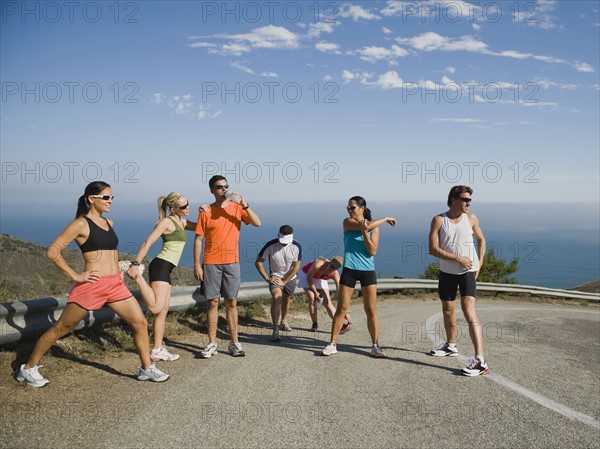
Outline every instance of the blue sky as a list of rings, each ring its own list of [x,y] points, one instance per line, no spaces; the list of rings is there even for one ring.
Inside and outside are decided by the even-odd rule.
[[[214,173],[225,173],[231,186],[266,211],[286,211],[302,220],[316,222],[333,207],[337,221],[348,197],[359,194],[376,204],[381,214],[402,216],[409,207],[420,206],[428,217],[444,208],[448,189],[457,183],[473,186],[475,200],[507,209],[544,211],[548,204],[560,203],[576,222],[598,230],[599,175],[600,7],[597,1],[535,1],[521,2],[403,1],[329,2],[2,2],[1,35],[1,103],[2,215],[22,214],[23,203],[33,206],[27,213],[73,212],[75,200],[88,182],[99,177],[111,184],[117,198],[112,213],[116,217],[154,209],[156,196],[179,190],[196,204],[210,200],[206,181]],[[311,215],[311,203],[321,203],[317,216]]]

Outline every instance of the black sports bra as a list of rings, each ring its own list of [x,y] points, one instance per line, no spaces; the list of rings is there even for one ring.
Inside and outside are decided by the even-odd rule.
[[[109,227],[108,231],[101,228],[93,221],[86,216],[82,216],[88,221],[90,232],[87,240],[79,246],[82,252],[83,253],[100,250],[117,250],[118,242],[118,238],[116,234],[107,219],[105,218]]]

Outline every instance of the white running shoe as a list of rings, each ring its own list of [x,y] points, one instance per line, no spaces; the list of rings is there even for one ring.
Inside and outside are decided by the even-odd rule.
[[[217,345],[214,343],[209,343],[205,348],[204,350],[200,352],[197,356],[197,358],[209,358],[218,354],[217,349]]]
[[[167,380],[171,376],[159,370],[153,362],[148,368],[140,367],[137,376],[137,380],[144,381],[149,380],[155,382],[162,382]]]
[[[239,342],[235,342],[235,343],[231,342],[228,347],[228,353],[234,357],[242,357],[246,355],[242,348],[241,344]]]
[[[131,261],[125,260],[123,261],[119,261],[118,263],[120,270],[121,268],[122,275],[126,272],[127,272],[131,265]],[[139,274],[142,275],[144,271],[145,267],[142,263],[138,266],[139,268]]]
[[[471,377],[482,375],[486,375],[489,374],[489,367],[485,362],[478,358],[473,358],[470,363],[466,367],[461,370],[463,375]]]
[[[321,351],[321,355],[325,356],[329,356],[335,354],[337,354],[338,350],[337,352],[336,344],[330,343]]]
[[[38,388],[43,387],[49,383],[49,381],[39,374],[39,369],[43,366],[34,366],[28,369],[24,369],[25,364],[22,364],[16,377],[19,382],[25,382],[26,385],[31,387]]]
[[[160,349],[152,349],[150,356],[152,361],[156,362],[161,360],[168,361],[174,361],[179,359],[181,355],[175,354],[171,354],[165,346],[163,341]]]
[[[386,358],[387,356],[383,350],[381,348],[378,343],[375,343],[372,347],[371,351],[370,353],[371,357],[378,358]]]
[[[457,357],[459,354],[458,350],[456,346],[454,346],[450,347],[448,343],[445,343],[438,348],[434,350],[430,351],[430,355],[439,357],[446,356],[453,357]]]

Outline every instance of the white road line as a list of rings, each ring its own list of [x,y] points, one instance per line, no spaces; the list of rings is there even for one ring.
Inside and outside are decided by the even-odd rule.
[[[583,423],[596,429],[600,429],[600,422],[588,415],[576,411],[567,406],[563,405],[541,395],[518,384],[498,374],[491,373],[485,377],[532,400],[537,403],[566,417]],[[442,318],[442,313],[440,312],[429,317],[425,322],[426,333],[435,345],[440,345],[445,342],[440,340],[436,337],[435,327],[435,323]],[[462,356],[458,356],[464,363],[468,363],[468,359]],[[491,309],[486,307],[486,310]],[[550,309],[542,309],[545,310],[552,310]]]

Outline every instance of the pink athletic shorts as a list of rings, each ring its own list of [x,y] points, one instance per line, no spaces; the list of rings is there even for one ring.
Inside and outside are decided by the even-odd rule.
[[[96,310],[100,309],[106,304],[128,299],[132,294],[125,285],[123,277],[119,274],[109,275],[100,276],[99,280],[95,282],[76,282],[67,298],[67,303],[74,303],[87,310]]]

